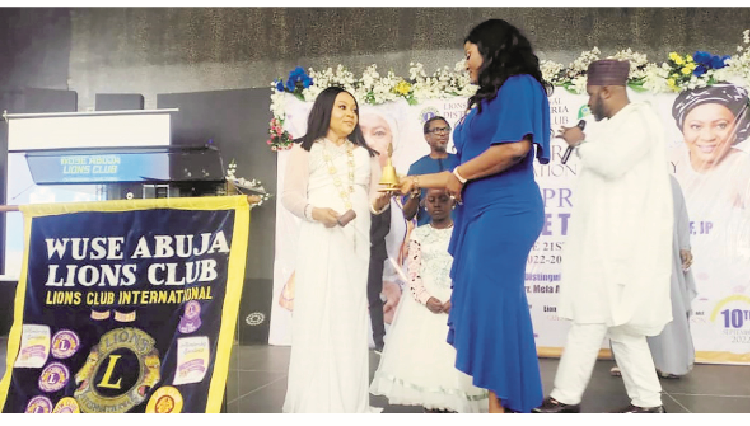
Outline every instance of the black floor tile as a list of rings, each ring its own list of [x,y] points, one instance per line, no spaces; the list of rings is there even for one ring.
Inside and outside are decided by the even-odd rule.
[[[258,413],[281,413],[287,387],[287,379],[285,374],[275,381],[269,383],[249,393],[244,394],[237,400],[229,404],[228,403],[227,412]]]
[[[696,395],[676,394],[669,394],[690,411],[696,413],[746,413],[750,412],[750,395],[736,395],[729,394],[729,396]]]
[[[728,365],[704,365],[696,365],[689,374],[676,380],[661,380],[664,390],[670,393],[701,394],[734,395],[732,394],[746,395],[750,395],[750,366]],[[750,405],[747,410],[750,411]]]
[[[282,380],[286,385],[286,372],[273,372],[257,370],[255,371],[237,371],[229,370],[227,380],[227,386],[228,402],[233,402],[244,395],[262,388],[270,384]]]
[[[231,413],[280,413],[285,398],[290,347],[260,345],[242,346],[235,345],[230,360],[227,385],[228,395],[227,411]],[[696,365],[691,373],[678,380],[661,380],[664,393],[662,399],[667,413],[750,413],[750,367],[726,365]],[[621,378],[611,376],[609,370],[613,365],[613,361],[601,360],[596,363],[590,382],[582,398],[582,412],[612,412],[630,404]],[[540,359],[540,368],[545,396],[552,390],[558,363],[557,359]],[[371,395],[371,406],[384,408],[383,413],[421,413],[423,408],[389,405],[384,397]],[[6,338],[0,338],[0,379],[4,373],[7,343]],[[379,356],[370,351],[370,379],[379,363]]]
[[[687,407],[677,400],[672,396],[668,394],[662,394],[662,401],[664,408],[667,413],[683,413],[681,414],[689,413]]]

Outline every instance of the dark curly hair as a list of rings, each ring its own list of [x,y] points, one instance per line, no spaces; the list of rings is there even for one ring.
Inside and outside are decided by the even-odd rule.
[[[294,141],[300,143],[303,149],[309,152],[316,140],[327,136],[331,121],[332,113],[336,97],[341,93],[348,93],[351,97],[351,93],[340,87],[328,87],[321,92],[317,97],[308,116],[307,133],[301,138]],[[359,124],[359,105],[353,95],[352,97],[355,101],[356,108],[357,122],[352,132],[347,137],[353,144],[361,146],[366,149],[372,158],[379,153],[370,147],[365,140]]]
[[[482,109],[481,100],[489,101],[495,98],[500,88],[507,79],[515,75],[528,74],[537,80],[550,96],[554,87],[543,79],[538,57],[534,53],[531,45],[527,38],[515,27],[502,19],[490,19],[474,27],[464,41],[476,44],[483,61],[478,71],[477,82],[479,88],[474,96],[469,99],[468,104],[469,109],[476,104],[480,114]]]

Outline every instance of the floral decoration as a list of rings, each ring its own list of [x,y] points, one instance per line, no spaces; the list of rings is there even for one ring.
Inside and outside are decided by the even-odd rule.
[[[272,120],[268,144],[274,152],[289,147],[293,137],[283,130],[286,96],[289,92],[302,101],[311,102],[327,87],[338,86],[352,93],[360,104],[379,105],[402,97],[411,105],[416,105],[429,99],[441,99],[459,96],[468,97],[476,93],[477,86],[471,83],[465,67],[465,60],[461,60],[451,70],[447,65],[428,75],[421,63],[410,63],[409,78],[397,77],[392,70],[381,75],[376,65],[367,66],[359,79],[341,63],[335,69],[317,70],[309,69],[307,74],[300,66],[291,71],[286,81],[280,79],[272,83],[271,109],[276,121]],[[666,93],[682,91],[740,79],[750,82],[750,29],[743,32],[743,45],[739,45],[734,55],[719,55],[703,51],[686,54],[671,52],[662,64],[649,62],[645,54],[627,48],[605,58],[629,60],[631,67],[627,85],[636,92]],[[575,94],[586,93],[587,73],[589,63],[602,58],[602,53],[596,45],[589,51],[584,51],[568,66],[548,60],[541,60],[540,66],[544,80]]]
[[[274,151],[290,149],[293,143],[293,136],[287,131],[283,129],[284,119],[273,117],[269,124],[269,128],[268,133],[270,138],[266,142],[271,148]]]

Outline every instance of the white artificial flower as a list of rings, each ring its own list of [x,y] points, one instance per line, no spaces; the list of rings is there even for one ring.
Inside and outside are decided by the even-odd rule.
[[[272,94],[271,99],[271,105],[270,110],[274,113],[274,117],[282,119],[285,117],[285,106],[286,94],[283,92],[277,92]]]
[[[461,72],[465,71],[466,65],[466,59],[462,59],[461,61],[457,62],[454,68],[455,71],[457,72]]]
[[[418,81],[424,78],[426,74],[425,74],[423,65],[420,63],[413,63],[411,64],[410,73],[410,79]]]
[[[655,64],[648,64],[644,70],[645,75],[644,80],[643,87],[654,93],[659,93],[667,91],[669,88],[667,82],[668,72],[668,67],[660,67]]]
[[[354,95],[353,93],[355,99],[360,105],[364,103],[365,103],[365,98],[366,94],[360,91],[355,91]]]
[[[572,85],[572,89],[577,93],[579,94],[587,92],[586,91],[587,82],[587,78],[584,74],[584,76],[580,76],[575,78],[571,80]]]
[[[569,66],[567,72],[568,78],[572,79],[580,75],[582,72],[587,71],[589,65],[592,62],[599,59],[599,54],[601,53],[596,45],[591,51],[583,51],[580,56],[573,61]]]
[[[302,92],[302,95],[305,102],[309,102],[314,101],[314,97],[311,95],[311,91],[309,87],[308,88],[304,88]]]
[[[542,74],[544,80],[550,82],[557,82],[559,73],[564,69],[564,65],[552,61],[546,60],[542,60],[540,66]]]
[[[712,76],[713,76],[714,80],[721,82],[726,81],[730,78],[731,74],[733,74],[733,70],[729,67],[725,67],[725,68],[718,70],[711,70],[706,74]]]
[[[629,47],[628,49],[619,51],[615,55],[608,57],[609,59],[626,60],[630,62],[630,68],[629,79],[640,79],[645,78],[645,69],[638,69],[645,67],[648,63],[646,55],[638,52],[633,52]]]

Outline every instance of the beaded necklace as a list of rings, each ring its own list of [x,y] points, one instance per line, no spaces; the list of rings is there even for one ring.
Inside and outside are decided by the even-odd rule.
[[[339,192],[340,196],[344,203],[347,210],[352,210],[351,195],[354,191],[354,170],[355,168],[353,150],[353,144],[347,140],[345,143],[346,147],[348,174],[348,188],[344,188],[341,177],[337,172],[337,170],[333,163],[332,157],[329,148],[329,143],[333,143],[326,139],[323,143],[323,149],[322,156],[327,165],[328,171],[332,178],[334,185]]]

